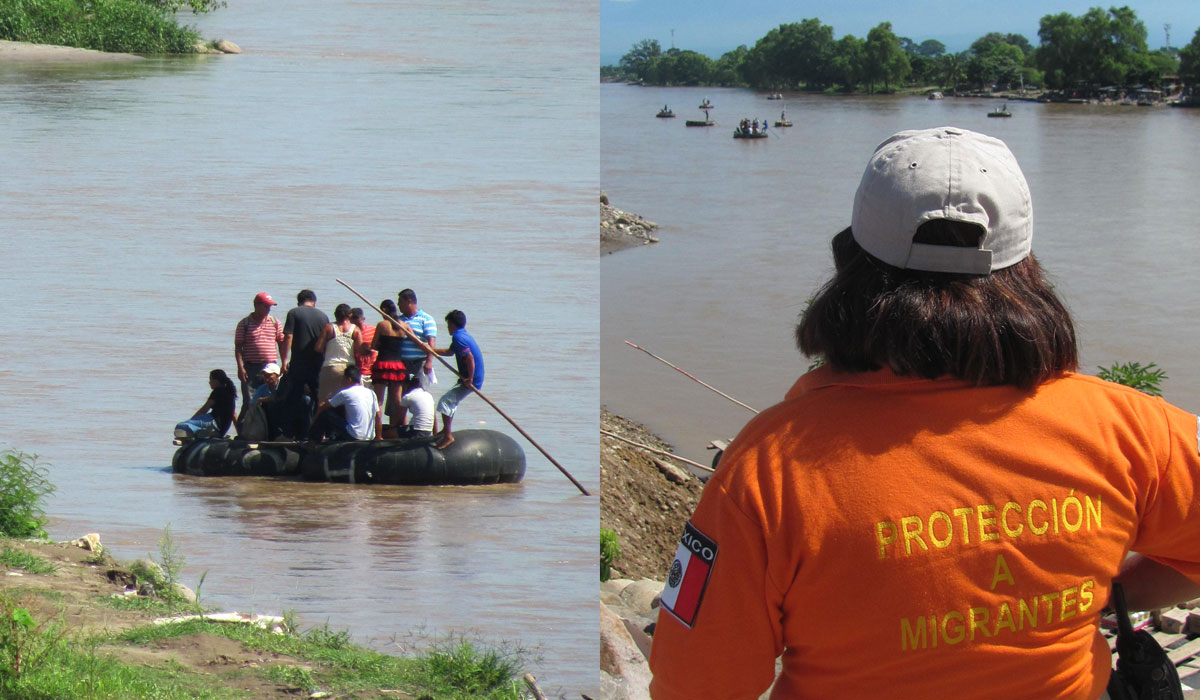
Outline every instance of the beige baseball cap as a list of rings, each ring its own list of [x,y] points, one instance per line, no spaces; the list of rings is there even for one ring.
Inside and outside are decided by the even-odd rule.
[[[888,264],[902,269],[984,275],[1020,262],[1030,253],[1032,240],[1032,204],[1027,182],[1011,151],[1001,140],[960,128],[944,127],[921,130],[901,131],[878,145],[864,172],[855,197],[851,226],[854,239],[870,254]],[[919,226],[936,218],[978,224],[985,232],[977,249],[912,242]]]

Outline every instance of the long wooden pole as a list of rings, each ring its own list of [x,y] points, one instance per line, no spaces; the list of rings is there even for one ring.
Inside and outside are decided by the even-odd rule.
[[[756,414],[760,412],[759,411],[744,403],[715,388],[675,365],[647,350],[627,340],[623,341],[631,347],[647,354],[665,364],[712,391],[744,408]]]
[[[665,456],[679,461],[708,472],[716,472],[713,468],[680,456],[670,452],[665,451],[637,442],[606,430],[601,429],[601,434],[627,443],[643,450]]]
[[[507,421],[557,468],[578,488],[583,495],[591,496],[590,492],[541,446],[519,425],[476,387],[472,385],[468,387]],[[403,332],[429,354],[437,359],[457,376],[457,369],[411,332],[407,326],[383,311],[350,285],[339,278],[335,280],[352,292],[383,317],[399,324]]]

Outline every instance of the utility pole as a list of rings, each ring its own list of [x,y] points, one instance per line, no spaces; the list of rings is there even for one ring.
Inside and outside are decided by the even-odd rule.
[[[1171,23],[1164,23],[1164,28],[1166,39],[1165,49],[1170,49],[1171,45],[1170,40],[1170,35]]]
[[[675,50],[674,37],[675,30],[673,27],[671,30],[670,28],[671,38],[671,48]]]

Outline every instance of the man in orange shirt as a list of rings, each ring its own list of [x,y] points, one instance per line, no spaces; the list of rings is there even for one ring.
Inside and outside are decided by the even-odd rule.
[[[1032,255],[1032,209],[1029,189],[1012,153],[997,139],[947,126],[896,134],[878,147],[861,179],[849,227],[833,239],[835,274],[814,299],[796,330],[800,350],[825,364],[800,378],[782,402],[752,420],[729,447],[684,532],[664,590],[651,658],[654,699],[757,698],[774,681],[773,698],[1061,698],[1088,700],[1105,697],[1112,657],[1097,625],[1114,579],[1122,581],[1132,608],[1200,596],[1200,457],[1195,416],[1135,390],[1078,374],[1074,324]],[[782,673],[775,679],[775,660],[782,655]],[[1131,549],[1145,555],[1124,563]]]

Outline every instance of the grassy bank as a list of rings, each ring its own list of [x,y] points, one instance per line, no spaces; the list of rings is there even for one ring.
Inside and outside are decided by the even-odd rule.
[[[402,698],[519,700],[527,697],[520,676],[521,654],[487,648],[462,639],[446,641],[414,657],[392,657],[351,644],[348,633],[320,627],[301,632],[290,619],[269,628],[196,619],[156,625],[155,619],[203,611],[199,605],[172,598],[129,594],[128,589],[142,583],[135,567],[125,567],[106,556],[98,556],[73,545],[0,538],[0,644],[0,696],[10,700],[45,700],[51,698],[146,700],[325,697],[350,698]]]
[[[113,52],[141,54],[169,54],[192,53],[201,38],[196,28],[180,26],[175,18],[172,4],[145,0],[6,0],[0,3],[0,39],[41,44],[49,44]]]

